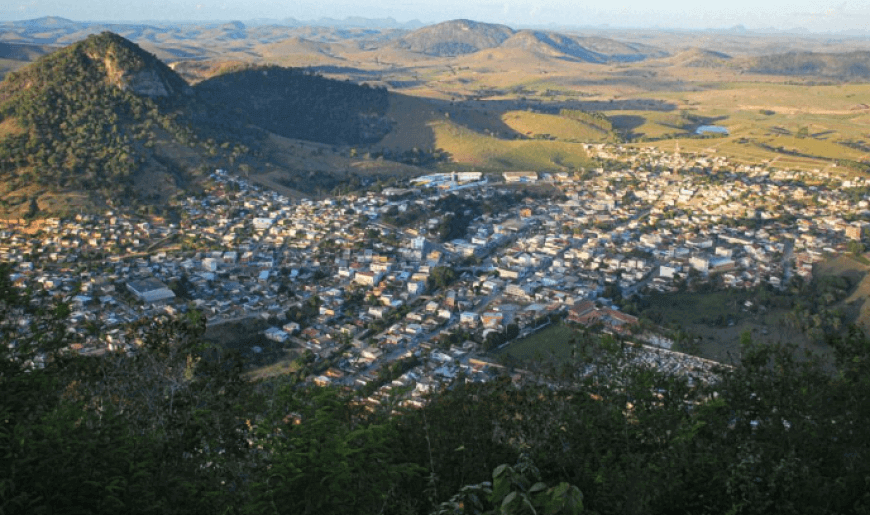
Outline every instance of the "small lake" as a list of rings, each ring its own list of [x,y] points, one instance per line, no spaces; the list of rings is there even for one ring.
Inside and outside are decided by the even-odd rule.
[[[717,134],[728,135],[729,133],[728,128],[724,127],[712,125],[702,125],[697,128],[695,132],[699,135],[708,134]]]

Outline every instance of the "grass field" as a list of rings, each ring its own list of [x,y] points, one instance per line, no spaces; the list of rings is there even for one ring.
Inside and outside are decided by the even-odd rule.
[[[539,113],[524,111],[508,111],[501,116],[502,121],[514,131],[531,138],[542,136],[548,136],[560,140],[592,142],[605,141],[611,138],[607,131],[595,126],[576,120],[557,115]]]
[[[572,328],[562,324],[554,324],[530,336],[514,342],[495,353],[503,358],[509,355],[521,361],[533,360],[539,357],[546,357],[550,356],[560,359],[570,358],[570,341],[575,332]]]
[[[705,324],[712,323],[721,315],[723,320],[729,320],[738,321],[742,318],[746,318],[748,313],[744,310],[744,302],[753,298],[753,293],[745,290],[728,289],[723,291],[708,293],[686,293],[652,294],[648,299],[649,307],[644,310],[645,314],[659,314],[663,324],[675,323],[684,324]]]
[[[638,145],[673,149],[671,138],[676,137],[685,152],[704,152],[711,148],[739,163],[752,164],[769,163],[774,167],[804,170],[826,169],[833,160],[870,161],[869,153],[844,145],[847,140],[864,141],[870,128],[867,114],[861,103],[870,93],[870,84],[848,84],[832,86],[814,86],[765,82],[727,82],[701,91],[689,92],[650,92],[641,96],[672,103],[680,112],[715,121],[729,130],[729,137],[706,139],[681,137],[675,129],[674,114],[638,111],[611,113],[620,129],[645,138],[669,138],[662,141],[643,142]],[[808,134],[800,138],[801,130]]]
[[[239,352],[243,361],[246,373],[249,377],[257,378],[291,372],[295,370],[293,362],[298,353],[298,349],[292,348],[291,344],[282,344],[271,341],[264,336],[263,331],[269,326],[264,320],[257,318],[252,318],[241,321],[219,324],[209,327],[204,336],[205,340],[228,350]],[[255,351],[255,347],[260,347],[260,352]]]
[[[580,144],[558,141],[526,140],[506,140],[478,133],[458,124],[445,120],[431,123],[435,139],[435,147],[443,149],[450,153],[454,162],[472,164],[488,168],[531,170],[559,170],[589,165],[590,160]]]

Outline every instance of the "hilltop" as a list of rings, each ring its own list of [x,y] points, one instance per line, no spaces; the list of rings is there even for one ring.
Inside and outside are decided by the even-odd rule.
[[[291,182],[305,192],[307,183],[289,180],[299,161],[294,162],[295,149],[269,135],[328,144],[376,143],[391,127],[382,117],[388,102],[385,90],[322,78],[311,72],[275,67],[252,67],[243,64],[193,86],[159,59],[123,37],[107,32],[84,40],[46,56],[7,77],[0,85],[0,207],[10,216],[30,216],[115,205],[139,205],[146,210],[163,210],[168,200],[181,193],[196,191],[206,169],[234,166],[251,171],[284,171],[279,182]],[[328,158],[316,168],[326,173]],[[347,169],[347,163],[339,163],[334,167]]]
[[[76,198],[81,207],[94,206],[98,198],[104,201],[122,201],[154,195],[163,197],[174,192],[178,182],[187,180],[181,170],[160,158],[174,146],[188,145],[193,134],[176,121],[177,111],[193,93],[186,82],[159,60],[125,39],[109,32],[89,38],[44,57],[32,65],[9,75],[0,86],[0,125],[3,137],[0,141],[0,176],[3,180],[3,207],[10,211],[27,201],[29,214],[53,204],[64,205],[64,199]]]
[[[395,44],[397,47],[414,52],[437,56],[453,56],[472,53],[485,49],[497,47],[514,34],[514,30],[509,27],[502,25],[477,22],[463,19],[445,22],[415,30],[399,39]]]
[[[720,52],[699,48],[692,48],[668,58],[668,62],[675,65],[693,68],[714,68],[724,66],[733,58],[730,55]]]

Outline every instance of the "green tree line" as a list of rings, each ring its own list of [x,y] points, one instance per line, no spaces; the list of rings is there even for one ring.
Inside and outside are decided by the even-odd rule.
[[[518,382],[506,376],[487,383],[457,381],[451,388],[432,394],[423,409],[371,408],[351,391],[312,387],[291,377],[243,381],[238,357],[201,343],[205,319],[193,311],[179,318],[144,321],[128,329],[141,343],[134,355],[109,353],[96,358],[61,351],[70,341],[64,324],[69,308],[28,297],[8,280],[8,266],[0,278],[0,513],[386,513],[597,513],[601,514],[708,513],[866,513],[870,506],[870,428],[870,341],[856,329],[833,342],[838,365],[834,372],[784,346],[758,346],[744,338],[741,363],[721,369],[715,384],[695,383],[641,365],[618,339],[585,334],[574,342],[575,352],[552,368],[540,367]]]

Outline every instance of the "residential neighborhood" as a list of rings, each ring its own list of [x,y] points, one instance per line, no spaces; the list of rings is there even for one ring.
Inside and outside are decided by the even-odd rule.
[[[328,365],[310,381],[356,388],[378,383],[368,401],[378,402],[393,390],[402,390],[405,404],[420,404],[422,395],[458,380],[487,381],[503,369],[480,342],[493,334],[526,337],[556,316],[581,325],[595,324],[646,346],[648,364],[680,374],[690,370],[706,381],[713,363],[669,350],[672,343],[664,335],[632,333],[636,318],[619,310],[613,299],[653,291],[672,292],[688,281],[716,281],[723,288],[782,287],[795,275],[810,280],[814,264],[829,255],[854,250],[865,237],[869,186],[863,178],[846,179],[824,170],[808,173],[732,164],[716,155],[687,155],[601,144],[586,147],[603,165],[594,169],[549,173],[526,171],[486,177],[479,173],[434,174],[394,189],[317,200],[291,199],[218,169],[212,176],[212,187],[203,195],[177,199],[177,220],[146,219],[117,211],[49,220],[33,233],[11,224],[0,232],[0,257],[13,265],[12,284],[35,292],[38,299],[57,299],[69,303],[68,325],[79,353],[134,352],[141,341],[123,329],[143,317],[174,316],[195,308],[205,314],[210,327],[229,322],[261,319],[270,325],[262,334],[270,342],[299,349],[313,362]],[[444,197],[475,207],[508,191],[520,205],[476,215],[431,210]],[[443,240],[437,229],[461,216],[469,221],[462,237]],[[401,227],[391,223],[398,215],[419,210],[427,216]],[[542,196],[527,193],[538,186],[549,192]],[[385,382],[384,369],[395,372]]]

